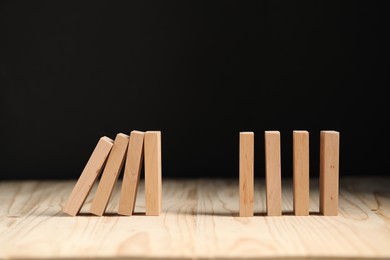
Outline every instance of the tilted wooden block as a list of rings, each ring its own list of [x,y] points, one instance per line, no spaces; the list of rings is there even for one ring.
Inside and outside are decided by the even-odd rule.
[[[112,150],[107,160],[107,162],[100,181],[95,195],[93,199],[92,204],[90,210],[91,213],[102,217],[107,206],[113,190],[115,184],[119,176],[120,171],[122,169],[129,140],[129,136],[122,133],[116,135]]]
[[[308,131],[293,131],[293,200],[294,214],[298,216],[305,216],[309,215],[309,135]]]
[[[144,143],[144,132],[136,131],[132,131],[130,134],[124,173],[120,197],[118,213],[122,215],[129,215],[129,216],[133,214],[140,175],[143,161]]]
[[[73,189],[67,202],[63,209],[64,212],[72,216],[77,215],[82,207],[96,180],[100,174],[113,145],[113,140],[105,136],[101,137],[89,159]]]
[[[145,199],[146,215],[153,215],[155,216],[160,215],[162,206],[162,176],[161,153],[161,131],[147,131],[144,138],[145,170]]]
[[[266,176],[266,193],[267,215],[270,216],[280,216],[282,213],[282,204],[281,181],[281,166],[280,143],[280,131],[265,131],[265,154]]]
[[[323,215],[328,216],[338,216],[339,187],[339,132],[335,131],[321,131],[320,136],[320,211]]]
[[[239,217],[248,217],[253,216],[254,212],[254,132],[240,132],[240,137],[239,158]]]

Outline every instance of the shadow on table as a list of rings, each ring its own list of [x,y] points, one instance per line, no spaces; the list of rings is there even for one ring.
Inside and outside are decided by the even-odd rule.
[[[209,216],[228,217],[239,217],[239,213],[237,212],[198,212],[194,215]],[[266,212],[255,212],[254,215],[254,217],[269,217]],[[282,212],[282,216],[292,216],[296,217],[293,211],[285,211],[287,212]],[[321,216],[320,212],[311,211],[310,213],[309,211],[309,216]]]
[[[132,216],[121,215],[117,213],[113,212],[108,212],[106,213],[102,216],[98,216],[88,212],[81,212],[79,213],[75,216],[74,217],[67,214],[61,211],[62,212],[52,213],[54,214],[44,213],[38,214],[39,216],[52,217],[67,217],[71,218],[78,217],[97,217],[95,218],[104,217],[124,217],[141,216],[145,216],[145,213],[143,212],[136,212],[132,214]]]

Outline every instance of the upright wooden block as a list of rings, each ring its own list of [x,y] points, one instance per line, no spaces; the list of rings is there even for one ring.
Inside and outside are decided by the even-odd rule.
[[[145,197],[146,215],[160,215],[162,206],[162,176],[161,153],[161,131],[146,131],[144,139],[145,168]]]
[[[144,132],[136,131],[132,131],[130,134],[125,167],[124,174],[122,185],[118,213],[122,215],[132,215],[136,201],[136,197],[138,186],[142,165],[143,160],[144,140]]]
[[[120,171],[122,169],[129,140],[129,136],[121,133],[118,133],[116,137],[113,145],[112,150],[109,156],[99,184],[90,209],[90,212],[98,216],[102,216],[107,206],[113,190],[115,184],[119,176]]]
[[[101,137],[93,152],[90,157],[79,178],[70,195],[66,204],[63,209],[64,212],[74,217],[79,212],[87,197],[90,192],[93,185],[100,174],[113,145],[113,140],[105,136]]]
[[[254,147],[254,132],[240,132],[239,163],[239,217],[248,217],[253,216],[254,210]]]
[[[306,131],[293,131],[293,200],[294,214],[298,216],[305,216],[309,215],[309,133]]]
[[[321,131],[320,136],[320,211],[323,215],[330,216],[337,216],[338,212],[339,188],[339,132],[335,131]]]
[[[267,215],[270,216],[280,216],[282,213],[282,204],[281,181],[281,166],[280,143],[280,131],[265,131],[265,154],[266,176],[266,193]]]

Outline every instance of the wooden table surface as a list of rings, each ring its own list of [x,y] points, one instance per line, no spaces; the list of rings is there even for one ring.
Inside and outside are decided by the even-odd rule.
[[[136,205],[136,216],[126,217],[117,215],[120,183],[118,183],[108,207],[108,213],[103,217],[97,217],[87,214],[96,186],[88,198],[80,216],[74,217],[67,216],[61,211],[75,183],[74,181],[46,181],[0,182],[0,259],[39,259],[75,258],[160,259],[194,259],[203,258],[228,259],[249,258],[253,259],[286,258],[341,259],[390,258],[390,179],[376,178],[352,178],[340,180],[340,209],[338,217],[326,217],[318,215],[318,179],[311,180],[310,201],[311,215],[306,217],[297,217],[292,214],[292,186],[290,180],[283,180],[283,217],[265,217],[265,191],[263,182],[255,184],[255,217],[247,218],[238,218],[238,180],[163,180],[163,214],[156,217],[144,216],[144,189],[141,183]]]

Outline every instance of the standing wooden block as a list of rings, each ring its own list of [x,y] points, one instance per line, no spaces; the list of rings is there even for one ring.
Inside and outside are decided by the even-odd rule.
[[[241,132],[240,135],[239,161],[239,217],[248,217],[253,216],[254,210],[254,147],[254,132]]]
[[[293,131],[293,200],[294,214],[298,216],[305,216],[309,215],[309,133],[306,131]]]
[[[101,137],[93,152],[90,157],[79,178],[71,193],[69,198],[63,210],[66,213],[72,216],[77,215],[85,201],[93,186],[93,185],[100,174],[113,145],[113,140],[105,136]]]
[[[281,182],[281,166],[280,143],[280,131],[265,131],[265,154],[266,176],[266,193],[267,215],[270,216],[280,216],[282,213],[282,205]]]
[[[143,159],[144,139],[144,132],[136,131],[132,131],[130,134],[126,161],[122,186],[120,197],[119,208],[118,213],[122,215],[132,215],[134,209],[139,180],[142,166]]]
[[[103,215],[105,211],[112,193],[114,186],[119,176],[120,171],[122,169],[129,140],[129,136],[121,133],[118,133],[116,137],[113,145],[112,150],[109,156],[99,184],[90,209],[91,213],[99,216]]]
[[[339,132],[335,131],[321,131],[320,136],[320,213],[327,216],[337,216],[338,212],[339,186]]]
[[[161,153],[161,131],[146,131],[144,139],[145,166],[145,199],[146,215],[152,215],[156,216],[160,215],[162,206],[162,176]]]

